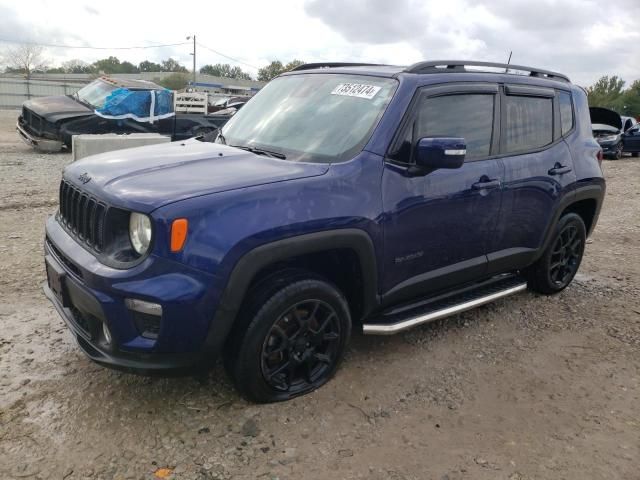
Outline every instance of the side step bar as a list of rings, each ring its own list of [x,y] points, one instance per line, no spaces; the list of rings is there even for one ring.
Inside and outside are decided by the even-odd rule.
[[[439,308],[435,305],[426,312],[391,323],[371,323],[363,325],[363,333],[370,335],[391,335],[409,329],[418,325],[426,323],[459,313],[513,294],[527,289],[527,284],[523,279],[518,282],[510,282],[510,285],[497,291],[493,289],[490,293],[481,289],[477,292],[477,296],[470,298],[468,294],[464,296],[464,300],[453,305],[449,302]],[[449,300],[455,301],[455,296]]]

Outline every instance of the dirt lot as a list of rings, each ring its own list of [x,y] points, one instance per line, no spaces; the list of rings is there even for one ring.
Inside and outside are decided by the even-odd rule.
[[[38,155],[19,142],[13,130],[16,112],[0,112],[0,289],[0,478],[78,479],[83,478],[153,478],[169,472],[176,479],[329,479],[586,479],[639,479],[640,455],[640,159],[604,162],[608,186],[606,204],[577,279],[565,292],[551,299],[526,293],[390,338],[356,336],[337,378],[316,393],[285,404],[257,406],[240,399],[219,368],[206,378],[151,379],[107,370],[87,361],[41,292],[43,224],[55,210],[60,169],[71,160],[68,154]]]

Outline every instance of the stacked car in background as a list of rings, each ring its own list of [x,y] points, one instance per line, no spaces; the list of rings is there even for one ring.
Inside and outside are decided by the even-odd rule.
[[[589,107],[594,137],[602,147],[603,154],[609,158],[618,159],[622,158],[623,153],[631,153],[632,157],[637,157],[640,152],[640,124],[632,117],[621,116],[616,112],[607,108],[597,107]]]

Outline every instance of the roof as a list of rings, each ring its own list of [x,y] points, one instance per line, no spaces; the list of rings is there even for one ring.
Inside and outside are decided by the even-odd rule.
[[[291,72],[325,72],[329,70],[333,73],[349,73],[389,77],[393,77],[402,73],[411,74],[442,74],[461,73],[515,75],[521,77],[530,77],[538,79],[552,80],[570,83],[569,78],[560,73],[533,67],[500,63],[457,60],[438,60],[419,62],[407,67],[391,65],[355,63],[342,63],[334,62],[305,64],[296,68]]]
[[[117,78],[102,76],[99,79],[105,82],[119,87],[124,88],[135,90],[163,90],[165,88],[153,82],[147,80],[137,79],[129,79]]]

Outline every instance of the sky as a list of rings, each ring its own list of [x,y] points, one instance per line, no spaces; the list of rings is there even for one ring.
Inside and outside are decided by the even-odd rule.
[[[6,41],[78,46],[122,47],[185,43],[172,47],[120,50],[96,50],[47,47],[44,54],[51,68],[71,58],[90,62],[113,55],[136,64],[145,59],[157,62],[170,56],[190,68],[192,46],[185,37],[195,34],[197,38],[197,66],[213,63],[231,63],[256,76],[257,69],[276,59],[286,62],[296,59],[307,61],[353,61],[406,65],[423,60],[460,59],[505,62],[513,50],[511,63],[558,71],[568,75],[573,82],[587,87],[603,75],[619,75],[629,84],[640,77],[640,0],[476,0],[298,0],[258,0],[163,2],[109,0],[104,2],[81,0],[52,1],[48,0],[0,1],[0,53],[11,44]],[[234,62],[220,53],[240,61]]]

